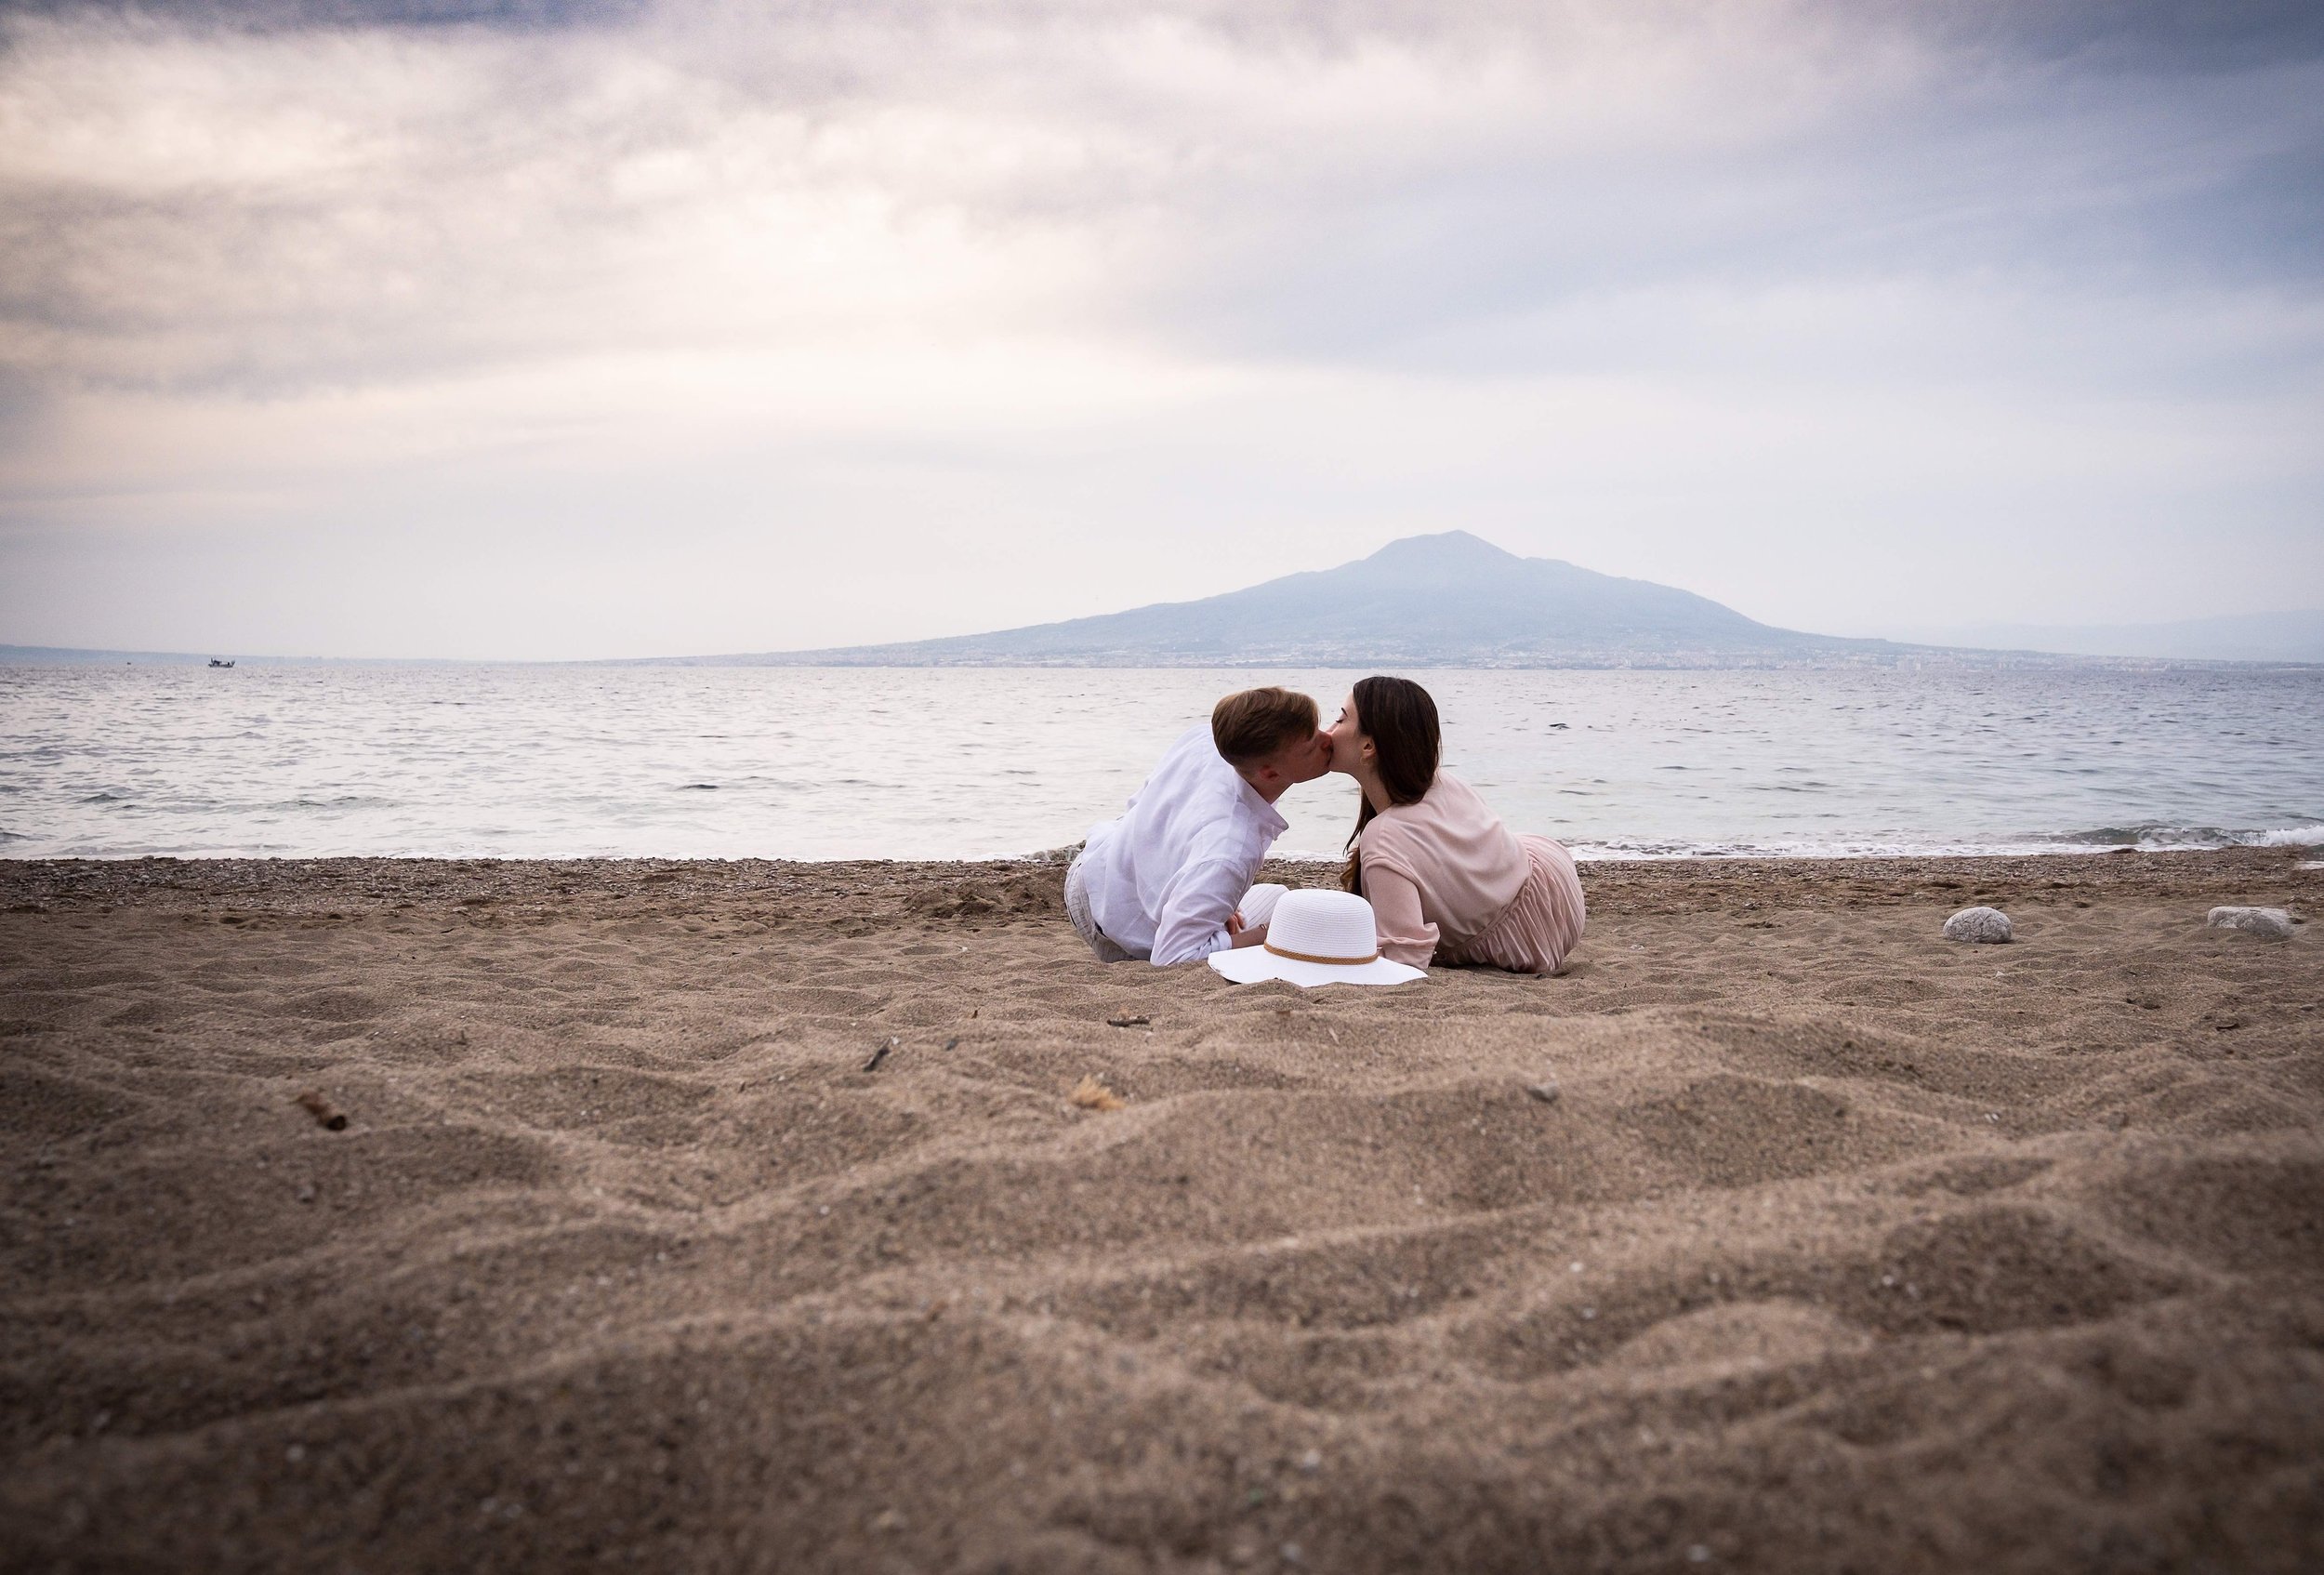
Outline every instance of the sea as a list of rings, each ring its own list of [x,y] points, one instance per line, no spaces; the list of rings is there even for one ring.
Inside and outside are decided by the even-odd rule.
[[[1329,670],[697,668],[674,666],[244,664],[229,668],[150,664],[0,666],[0,857],[324,856],[985,859],[1056,851],[1120,810],[1165,748],[1230,690],[1274,682],[1313,694],[1327,723],[1359,673]],[[1407,672],[1432,690],[1444,721],[1446,767],[1469,780],[1514,828],[1558,837],[1584,858],[2044,853],[2324,843],[2324,669],[1858,669],[1807,671],[1443,670]],[[1280,854],[1337,856],[1354,821],[1355,788],[1335,776],[1290,790]]]

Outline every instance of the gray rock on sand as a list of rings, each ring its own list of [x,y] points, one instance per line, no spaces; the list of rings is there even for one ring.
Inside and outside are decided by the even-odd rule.
[[[2282,909],[2255,907],[2221,906],[2211,908],[2206,922],[2208,927],[2238,930],[2267,939],[2283,940],[2292,938],[2293,927],[2289,915]]]
[[[1948,940],[1978,944],[2000,944],[2011,942],[2014,934],[2012,922],[2006,914],[1988,907],[1974,907],[1958,911],[1946,920],[1942,933]]]

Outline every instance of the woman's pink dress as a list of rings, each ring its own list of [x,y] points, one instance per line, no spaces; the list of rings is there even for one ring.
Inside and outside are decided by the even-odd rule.
[[[1441,771],[1419,802],[1383,810],[1367,824],[1358,841],[1363,892],[1374,907],[1382,956],[1415,966],[1472,963],[1538,974],[1555,973],[1583,933],[1587,910],[1573,858],[1561,844],[1545,837],[1513,835],[1467,784]]]

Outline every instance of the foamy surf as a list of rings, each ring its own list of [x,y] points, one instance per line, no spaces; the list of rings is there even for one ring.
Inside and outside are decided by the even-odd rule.
[[[2067,834],[2062,842],[2077,850],[2127,847],[2142,851],[2204,850],[2240,847],[2295,847],[2324,846],[2324,821],[2304,821],[2295,824],[2268,827],[2191,827],[2154,824],[2102,828]]]
[[[2125,851],[2150,853],[2213,851],[2241,847],[2324,847],[2324,821],[2265,828],[2146,826],[2058,833],[1971,835],[1951,837],[1902,834],[1760,841],[1679,840],[1578,840],[1567,844],[1578,860],[1754,859],[2061,855]]]

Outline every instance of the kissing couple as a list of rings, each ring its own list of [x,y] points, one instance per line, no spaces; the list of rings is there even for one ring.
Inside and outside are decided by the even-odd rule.
[[[1310,696],[1273,686],[1232,694],[1172,745],[1120,817],[1094,827],[1065,877],[1068,919],[1101,960],[1176,964],[1255,946],[1295,960],[1302,951],[1268,939],[1287,888],[1253,882],[1268,850],[1287,826],[1274,804],[1288,788],[1335,772],[1353,778],[1363,793],[1340,886],[1367,907],[1375,956],[1394,964],[1398,981],[1432,964],[1487,966],[1522,973],[1554,974],[1583,933],[1587,912],[1574,860],[1563,845],[1545,837],[1512,834],[1469,785],[1440,768],[1441,733],[1436,706],[1425,688],[1406,679],[1376,675],[1357,682],[1328,731]],[[1298,969],[1232,967],[1223,957],[1212,965],[1230,977],[1297,976]],[[1289,912],[1330,906],[1305,893],[1294,895]],[[1350,923],[1354,904],[1328,922]]]

